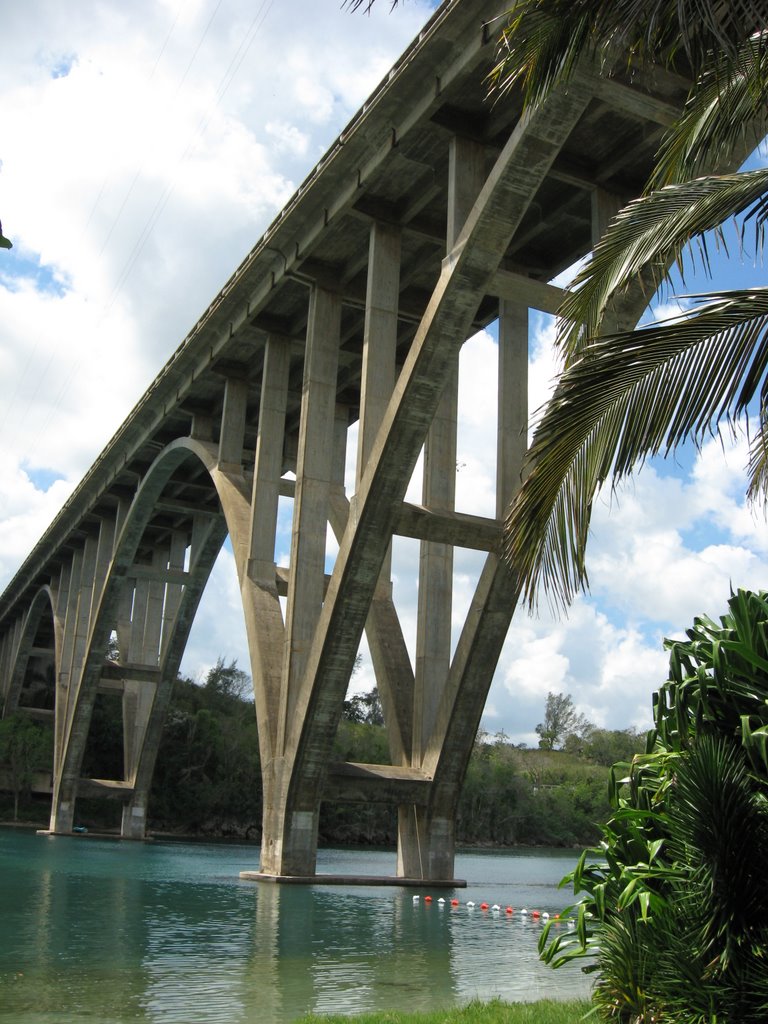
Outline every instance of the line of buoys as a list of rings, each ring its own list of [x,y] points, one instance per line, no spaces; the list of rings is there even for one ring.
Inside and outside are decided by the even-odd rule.
[[[519,911],[520,917],[529,917],[535,921],[547,921],[551,918],[554,922],[560,920],[560,914],[551,915],[546,911],[540,911],[535,909],[530,911],[524,907]],[[491,911],[493,915],[500,915],[502,908],[498,903],[491,905],[484,900],[479,906],[482,911]],[[509,904],[503,908],[505,915],[511,917],[515,912],[515,908]],[[450,901],[451,908],[457,908],[461,905],[458,898],[454,897]],[[445,907],[446,901],[442,896],[436,901],[441,910]],[[434,901],[432,895],[424,895],[424,904],[430,904]],[[474,909],[476,905],[474,901],[468,900],[465,905],[470,910]],[[414,905],[420,902],[421,898],[418,894],[411,897]],[[567,924],[572,925],[573,921],[569,919]]]

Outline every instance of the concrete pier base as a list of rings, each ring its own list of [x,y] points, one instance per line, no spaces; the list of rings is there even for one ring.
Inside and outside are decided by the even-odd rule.
[[[138,836],[132,836],[122,835],[115,832],[85,831],[81,832],[73,831],[67,832],[48,829],[37,829],[35,834],[43,836],[52,836],[57,837],[95,839],[132,842],[153,842],[154,838],[146,835]]]

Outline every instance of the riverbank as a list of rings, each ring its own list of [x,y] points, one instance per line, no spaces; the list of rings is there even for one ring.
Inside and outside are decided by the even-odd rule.
[[[252,825],[241,829],[230,828],[192,831],[148,827],[147,838],[164,841],[196,843],[227,843],[259,846],[261,838],[260,831],[256,826]],[[584,846],[580,844],[566,844],[551,848],[545,844],[520,842],[513,844],[489,841],[460,843],[456,851],[481,852],[513,852],[517,850],[543,850],[555,848],[580,852]],[[344,848],[364,852],[374,850],[395,850],[396,843],[348,842],[326,840],[319,844],[318,849],[331,849]],[[47,814],[36,819],[24,818],[16,821],[0,816],[0,827],[16,828],[26,830],[43,830],[48,828],[49,818]],[[120,828],[115,826],[102,826],[89,821],[85,827],[91,832],[105,838],[120,839]]]
[[[299,1018],[294,1024],[578,1024],[591,1009],[591,1003],[582,1000],[568,1001],[544,1000],[532,1003],[506,1003],[496,1000],[489,1003],[473,1002],[466,1006],[429,1013],[404,1013],[387,1011],[370,1014],[357,1015],[353,1017],[340,1015],[311,1015]]]

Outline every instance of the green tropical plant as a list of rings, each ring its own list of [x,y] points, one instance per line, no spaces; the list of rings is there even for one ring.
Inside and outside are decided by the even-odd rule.
[[[613,814],[602,830],[600,846],[584,853],[569,879],[581,900],[572,910],[576,919],[575,930],[554,935],[550,927],[543,933],[540,947],[544,959],[555,966],[585,957],[596,972],[595,1001],[605,1018],[626,1024],[655,1021],[755,1024],[768,1019],[768,887],[768,766],[763,739],[768,731],[768,594],[739,591],[729,600],[729,612],[717,623],[706,617],[697,618],[684,641],[665,641],[670,653],[669,678],[655,697],[654,725],[645,754],[636,756],[631,765],[617,766],[611,796]]]

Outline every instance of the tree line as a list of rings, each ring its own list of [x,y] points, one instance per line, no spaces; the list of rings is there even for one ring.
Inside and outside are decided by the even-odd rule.
[[[576,713],[570,695],[548,694],[538,750],[513,745],[504,733],[477,735],[458,809],[457,834],[459,843],[485,845],[573,845],[594,842],[610,810],[608,799],[609,765],[629,758],[643,747],[643,738],[631,730],[597,729]],[[148,811],[149,831],[258,840],[261,832],[262,798],[257,728],[249,676],[232,661],[219,660],[201,685],[180,677],[174,686],[156,765]],[[0,724],[0,769],[8,795],[0,798],[0,812],[5,818],[24,816],[39,818],[47,813],[47,798],[30,794],[35,771],[50,770],[52,759],[51,727],[18,714]],[[380,699],[375,689],[346,699],[334,746],[334,760],[387,764],[389,757]],[[397,817],[395,808],[374,803],[323,803],[320,816],[320,841],[325,844],[394,845],[397,837]],[[83,776],[122,778],[122,715],[119,697],[101,694],[96,703],[83,766]],[[87,827],[116,828],[120,807],[111,800],[81,799],[77,803],[78,823]]]

